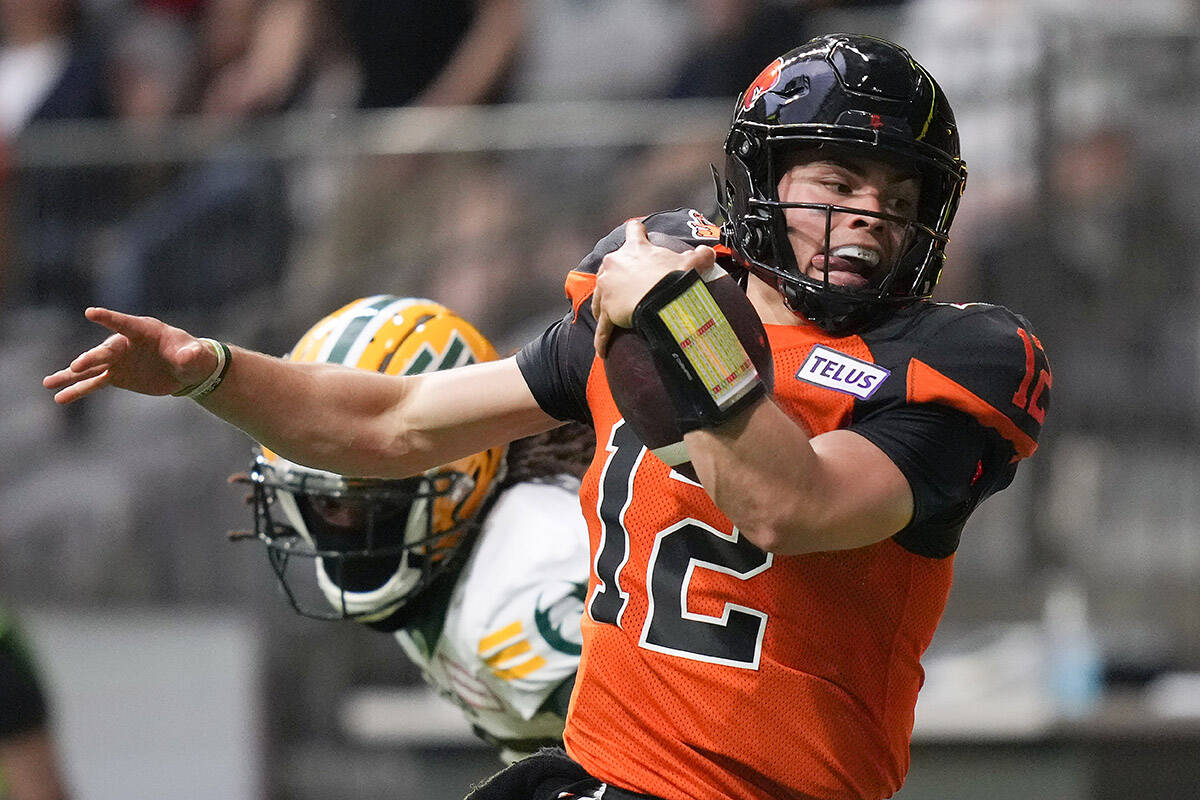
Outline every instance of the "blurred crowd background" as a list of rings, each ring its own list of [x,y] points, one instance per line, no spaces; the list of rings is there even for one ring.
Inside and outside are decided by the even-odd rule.
[[[22,619],[44,670],[66,770],[79,798],[454,798],[498,763],[430,696],[391,639],[359,628],[292,617],[256,544],[227,542],[226,532],[251,525],[242,491],[225,480],[250,465],[251,441],[190,403],[107,393],[62,410],[39,381],[102,336],[80,313],[93,303],[159,317],[193,331],[281,355],[318,317],[363,294],[427,295],[457,310],[508,353],[563,312],[562,279],[598,239],[629,216],[686,205],[712,211],[711,176],[735,97],[771,59],[815,34],[845,29],[898,40],[939,79],[957,113],[970,177],[939,299],[1003,303],[1029,317],[1054,365],[1053,407],[1039,453],[965,531],[948,615],[929,655],[907,798],[1145,798],[1194,796],[1200,775],[1200,266],[1193,210],[1200,206],[1200,8],[1190,0],[863,0],[0,0],[0,600]]]

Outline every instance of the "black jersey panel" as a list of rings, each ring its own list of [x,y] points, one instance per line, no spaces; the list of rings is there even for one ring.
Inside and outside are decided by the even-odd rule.
[[[964,308],[944,307],[940,315],[945,321],[931,329],[914,357],[990,407],[977,416],[987,425],[986,416],[1006,427],[1000,417],[1007,418],[1012,427],[1005,434],[1023,457],[1035,450],[1042,423],[1049,408],[1052,380],[1048,360],[1028,321],[999,306],[976,304]],[[911,380],[913,393],[919,393],[923,388]]]
[[[965,521],[983,499],[1008,485],[1014,477],[1017,461],[1033,451],[1048,395],[1048,367],[1037,341],[1024,320],[999,306],[918,304],[862,336],[877,364],[891,371],[891,376],[871,398],[856,403],[851,428],[881,448],[907,477],[914,495],[914,517],[895,539],[911,551],[934,558],[953,554]],[[1041,393],[1034,391],[1043,370],[1047,372]],[[1012,399],[1021,397],[1021,385],[1026,385],[1024,408]]]
[[[960,532],[966,520],[997,478],[1007,485],[1013,469],[1003,457],[997,465],[993,455],[997,450],[997,436],[966,414],[943,407],[931,405],[911,405],[896,408],[855,423],[850,429],[875,444],[893,461],[905,476],[913,493],[914,511],[912,520],[895,539],[907,549],[918,554],[938,558],[950,555],[957,548]]]
[[[586,396],[587,381],[595,358],[594,337],[595,322],[589,309],[581,307],[578,314],[573,311],[550,325],[542,335],[528,343],[516,354],[517,363],[526,382],[542,410],[558,420],[572,420],[591,425],[592,419]]]

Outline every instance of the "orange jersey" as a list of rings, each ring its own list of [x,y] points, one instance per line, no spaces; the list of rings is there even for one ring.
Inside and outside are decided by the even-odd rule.
[[[584,648],[565,735],[568,752],[594,776],[621,787],[673,800],[869,799],[891,797],[907,772],[915,702],[923,677],[919,659],[931,640],[951,585],[953,555],[963,523],[980,500],[1010,483],[1017,460],[1032,453],[1048,399],[1049,371],[1037,342],[1021,319],[998,307],[919,304],[862,335],[833,337],[813,325],[767,326],[775,363],[774,401],[813,435],[840,428],[854,429],[891,456],[914,487],[914,521],[893,538],[857,550],[777,557],[746,541],[700,486],[679,475],[645,449],[622,419],[609,393],[603,362],[588,351],[593,323],[587,303],[600,255],[620,244],[616,235],[605,240],[567,281],[573,312],[519,356],[522,371],[543,408],[557,416],[590,419],[597,433],[597,454],[582,484],[581,501],[591,534],[592,571],[583,628]],[[694,211],[647,217],[647,227],[687,239]]]

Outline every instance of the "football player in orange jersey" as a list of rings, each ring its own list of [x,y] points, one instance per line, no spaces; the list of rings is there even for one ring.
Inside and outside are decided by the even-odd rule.
[[[1010,484],[1019,461],[1033,453],[1048,404],[1052,374],[1027,321],[999,306],[938,304],[930,300],[966,175],[951,107],[932,77],[900,47],[872,36],[832,35],[815,39],[772,62],[739,100],[725,147],[728,162],[718,190],[721,228],[686,208],[630,221],[600,242],[566,281],[572,309],[513,359],[402,379],[282,361],[192,335],[152,319],[89,308],[87,316],[114,333],[44,382],[68,403],[109,384],[147,394],[188,396],[293,461],[341,473],[404,476],[575,418],[595,427],[598,448],[580,491],[593,552],[581,659],[562,750],[542,752],[496,775],[473,798],[653,797],[668,800],[881,800],[899,789],[907,770],[915,699],[923,678],[920,662],[944,608],[961,529],[979,502]],[[652,351],[682,437],[671,462],[691,461],[696,481],[646,450],[613,402],[602,358],[615,326],[634,329]],[[704,282],[724,271],[741,281],[769,339],[775,379],[767,387],[739,342],[740,317],[721,314]],[[647,232],[669,235],[691,246],[683,251],[652,245]]]

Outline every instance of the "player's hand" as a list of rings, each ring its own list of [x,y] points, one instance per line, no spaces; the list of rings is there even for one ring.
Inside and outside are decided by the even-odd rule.
[[[634,309],[651,288],[670,272],[691,269],[706,270],[715,262],[715,253],[712,248],[703,245],[682,253],[653,244],[649,239],[643,223],[638,219],[628,220],[625,226],[626,241],[615,251],[605,256],[598,271],[596,285],[592,298],[592,310],[597,322],[594,342],[597,353],[602,357],[606,355],[607,345],[615,327],[631,328]]]
[[[75,358],[69,366],[44,378],[43,386],[56,391],[54,398],[57,403],[67,404],[109,385],[147,395],[168,395],[201,382],[210,375],[217,363],[217,356],[213,349],[185,331],[169,326],[154,318],[133,316],[93,306],[85,311],[85,316],[113,332],[106,340]]]

